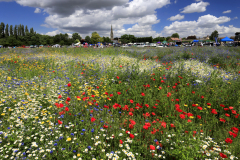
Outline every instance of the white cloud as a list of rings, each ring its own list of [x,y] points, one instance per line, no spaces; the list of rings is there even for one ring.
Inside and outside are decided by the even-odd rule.
[[[231,10],[228,10],[223,12],[224,14],[229,13],[231,13]]]
[[[184,19],[184,15],[177,14],[176,16],[172,16],[169,18],[168,19],[168,20],[173,21],[180,20]]]
[[[190,35],[195,35],[198,37],[202,37],[208,35],[209,35],[215,30],[217,30],[219,33],[221,37],[221,35],[226,36],[226,35],[229,36],[234,35],[234,33],[240,30],[240,28],[233,27],[232,25],[226,26],[219,25],[230,21],[231,19],[228,17],[224,16],[220,17],[216,17],[208,14],[209,15],[206,15],[199,17],[197,21],[180,21],[182,22],[176,21],[171,24],[172,25],[167,26],[166,25],[161,33],[165,36],[167,36],[172,35],[172,34],[177,32],[180,36],[181,37],[186,37]]]
[[[36,8],[34,12],[35,13],[41,13],[41,9],[37,8]]]
[[[233,20],[238,19],[238,17],[234,17]]]
[[[184,10],[180,12],[183,13],[188,13],[201,12],[205,12],[206,10],[206,8],[209,4],[210,6],[210,3],[201,1],[198,2],[200,3],[192,3],[192,4],[187,6],[182,9]]]
[[[105,0],[92,0],[88,1],[84,0],[21,0],[14,0],[19,4],[23,6],[35,7],[36,8],[41,8],[43,13],[47,13],[50,15],[45,18],[45,22],[41,26],[52,28],[55,28],[56,30],[45,34],[52,35],[60,33],[78,32],[83,37],[86,35],[91,35],[92,32],[96,31],[102,36],[110,36],[110,28],[112,23],[114,30],[114,37],[119,36],[126,33],[133,34],[136,36],[154,36],[158,34],[152,30],[152,25],[160,22],[160,19],[158,19],[156,14],[156,10],[168,5],[171,4],[170,0]],[[132,28],[124,29],[124,24],[133,24]],[[130,33],[131,30],[134,33]]]
[[[175,0],[174,2],[176,5],[177,1],[177,0]]]

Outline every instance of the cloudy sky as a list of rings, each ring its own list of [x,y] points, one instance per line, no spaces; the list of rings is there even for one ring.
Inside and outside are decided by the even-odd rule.
[[[88,35],[91,36],[92,32],[97,31],[102,36],[110,36],[110,29],[112,24],[114,33],[114,37],[119,37],[124,34],[131,34],[137,37],[152,36],[154,37],[161,36],[165,37],[170,36],[174,33],[179,33],[180,37],[186,37],[190,35],[195,35],[198,37],[203,37],[209,35],[215,30],[219,31],[220,36],[233,36],[235,32],[240,32],[240,0],[0,0],[0,22],[11,25],[20,24],[27,25],[28,28],[33,27],[36,32],[42,34],[53,35],[61,33],[67,33],[71,34],[77,31],[83,38]]]

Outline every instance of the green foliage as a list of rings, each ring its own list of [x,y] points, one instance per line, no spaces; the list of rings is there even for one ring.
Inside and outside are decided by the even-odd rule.
[[[86,35],[85,40],[88,44],[91,44],[91,38],[88,36],[87,37]]]
[[[212,32],[209,38],[211,39],[209,40],[215,40],[215,36],[216,37],[218,38],[218,34],[219,35],[217,30],[213,31],[215,32]]]
[[[81,40],[82,39],[78,33],[73,33],[72,36],[73,41],[76,41],[78,39],[80,42]]]
[[[97,32],[93,32],[91,38],[91,43],[96,44],[99,42],[102,42],[103,40],[99,35]]]
[[[174,35],[173,33],[171,37],[175,38],[179,38],[179,34],[178,33],[174,33]]]

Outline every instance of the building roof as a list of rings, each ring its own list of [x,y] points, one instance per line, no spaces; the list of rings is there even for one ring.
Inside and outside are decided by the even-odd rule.
[[[178,38],[174,38],[172,37],[168,40],[172,41],[170,40],[175,41],[180,41],[180,39]]]

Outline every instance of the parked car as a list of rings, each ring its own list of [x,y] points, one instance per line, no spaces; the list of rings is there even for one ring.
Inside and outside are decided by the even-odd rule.
[[[184,45],[186,46],[184,47],[191,47],[193,45],[189,43]]]
[[[160,44],[162,45],[160,45],[156,47],[162,48],[167,46]]]

